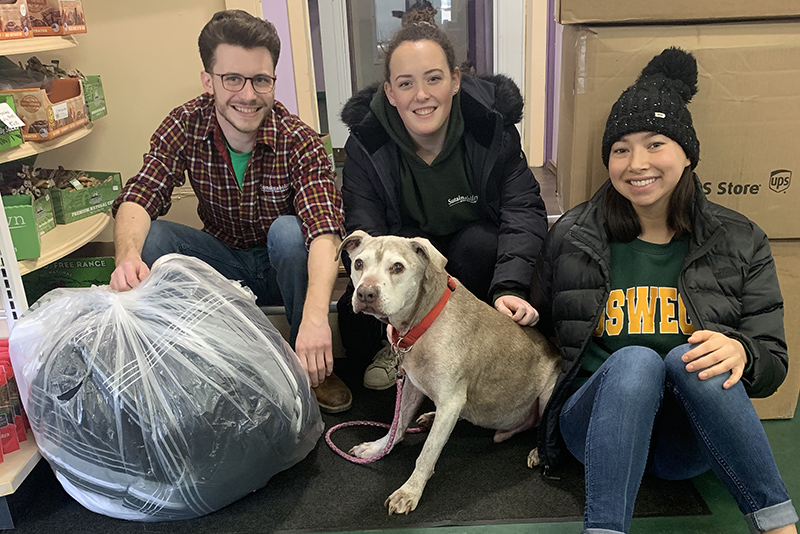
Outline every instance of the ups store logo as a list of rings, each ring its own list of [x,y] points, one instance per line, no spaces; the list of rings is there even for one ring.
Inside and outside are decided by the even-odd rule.
[[[702,185],[703,190],[706,195],[731,196],[745,196],[758,195],[763,187],[763,184],[751,184],[747,183],[743,184],[724,181],[715,183],[711,182],[704,182]],[[780,169],[771,171],[768,184],[769,189],[777,193],[785,193],[791,184],[792,171],[787,169]]]
[[[792,174],[791,170],[781,169],[770,172],[769,188],[773,191],[780,193],[785,192],[791,184],[791,180]]]

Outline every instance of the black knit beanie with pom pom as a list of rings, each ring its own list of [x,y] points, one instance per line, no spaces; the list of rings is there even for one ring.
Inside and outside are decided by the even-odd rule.
[[[699,145],[687,105],[697,90],[697,65],[694,55],[675,47],[665,50],[649,62],[640,75],[635,84],[626,89],[612,107],[605,129],[602,145],[602,155],[604,164],[608,168],[610,151],[613,144],[624,136],[633,133],[650,131],[665,135],[680,144],[690,161],[693,170],[699,162]]]

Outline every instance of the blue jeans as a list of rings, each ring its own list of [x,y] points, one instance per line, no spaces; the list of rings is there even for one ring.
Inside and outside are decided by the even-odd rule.
[[[171,253],[177,253],[198,258],[207,263],[228,279],[240,281],[256,294],[258,305],[284,305],[287,318],[290,325],[290,345],[294,347],[302,315],[308,283],[308,253],[306,248],[299,218],[295,216],[280,216],[271,225],[268,232],[266,249],[237,250],[231,249],[222,241],[202,231],[181,224],[160,220],[153,221],[142,251],[142,259],[150,267],[159,257]]]
[[[663,359],[653,350],[639,346],[630,346],[615,352],[565,404],[560,415],[561,433],[570,452],[584,464],[586,500],[584,532],[592,534],[629,531],[635,501],[643,474],[647,472],[663,479],[679,480],[691,478],[711,469],[732,494],[753,533],[792,524],[799,519],[779,474],[764,430],[741,382],[725,391],[721,386],[731,373],[725,373],[704,381],[686,371],[681,356],[692,347],[685,344],[675,348]]]

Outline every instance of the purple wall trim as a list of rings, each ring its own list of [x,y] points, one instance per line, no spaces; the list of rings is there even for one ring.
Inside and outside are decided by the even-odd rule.
[[[278,81],[276,85],[275,98],[283,104],[292,114],[297,114],[297,99],[293,68],[293,60],[286,0],[262,0],[263,17],[274,24],[281,40],[281,51],[279,61],[275,71]]]
[[[311,28],[311,33],[312,49],[314,64],[316,92],[325,92],[325,84],[321,43],[319,9],[319,5],[318,0],[308,0],[309,13],[309,17]]]

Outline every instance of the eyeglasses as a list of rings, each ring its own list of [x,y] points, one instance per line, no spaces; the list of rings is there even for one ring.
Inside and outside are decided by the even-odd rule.
[[[249,79],[255,92],[262,94],[268,94],[273,92],[275,87],[276,77],[264,74],[258,74],[252,77],[248,77],[235,73],[226,73],[224,74],[210,73],[209,74],[220,77],[223,88],[232,92],[238,92],[242,90]]]

